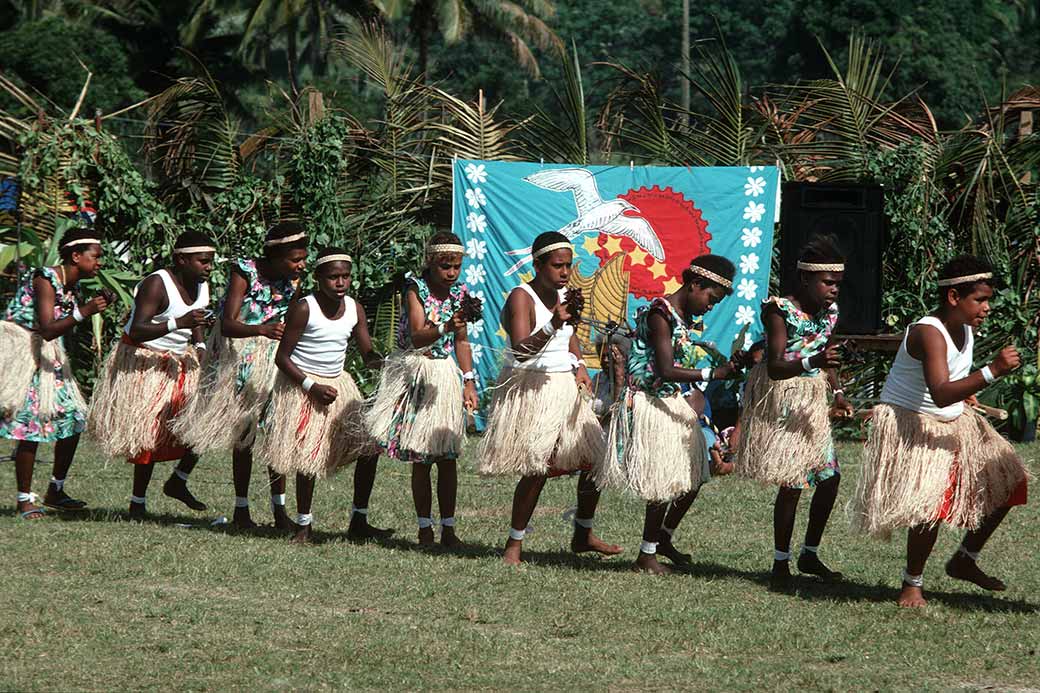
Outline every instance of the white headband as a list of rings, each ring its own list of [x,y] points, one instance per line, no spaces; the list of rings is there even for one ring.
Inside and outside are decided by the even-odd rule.
[[[342,261],[351,263],[353,262],[351,256],[346,254],[332,254],[319,258],[315,263],[315,267],[328,263]]]
[[[173,253],[176,254],[190,254],[197,253],[216,252],[216,248],[212,246],[189,246],[191,247],[174,248]]]
[[[79,239],[72,240],[66,243],[61,246],[63,248],[67,248],[79,245],[90,244],[101,244],[101,240],[94,238],[85,238]]]
[[[940,287],[954,286],[986,279],[992,279],[993,275],[991,272],[985,272],[976,274],[958,277],[943,279],[938,280],[937,285]]]
[[[559,249],[569,249],[573,251],[573,245],[569,242],[565,241],[547,245],[531,255],[533,260],[541,256]]]
[[[464,253],[465,249],[462,245],[453,243],[444,243],[442,244],[434,244],[427,247],[426,251],[428,255],[431,255],[439,253]]]
[[[797,269],[799,270],[811,272],[845,272],[845,265],[841,263],[820,264],[797,261]]]
[[[732,289],[732,282],[721,276],[711,271],[697,265],[691,264],[690,269],[692,272],[708,279],[728,289]]]
[[[306,233],[302,232],[290,236],[266,240],[264,246],[273,246],[288,243],[307,238]]]

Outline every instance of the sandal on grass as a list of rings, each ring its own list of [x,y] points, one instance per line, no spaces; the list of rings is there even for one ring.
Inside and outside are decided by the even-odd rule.
[[[37,507],[32,509],[20,512],[19,515],[22,520],[31,521],[41,519],[46,516],[46,512],[44,508],[40,507]]]
[[[43,500],[43,505],[49,508],[59,510],[72,511],[84,509],[88,504],[84,501],[75,499],[62,492],[60,496],[53,500],[45,496]]]

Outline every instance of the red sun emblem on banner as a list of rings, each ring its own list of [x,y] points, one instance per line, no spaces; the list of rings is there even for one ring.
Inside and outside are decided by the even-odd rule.
[[[673,292],[681,285],[681,274],[692,258],[708,252],[711,235],[707,230],[708,222],[690,200],[670,187],[662,189],[656,185],[651,188],[643,187],[618,196],[635,206],[639,211],[625,211],[625,216],[640,217],[649,223],[664,249],[664,260],[660,261],[629,238],[601,233],[587,240],[596,247],[588,249],[600,260],[600,266],[617,254],[626,255],[623,270],[630,273],[630,293],[636,297],[649,298]]]

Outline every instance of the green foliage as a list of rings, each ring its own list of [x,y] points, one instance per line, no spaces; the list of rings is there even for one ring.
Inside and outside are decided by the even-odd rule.
[[[345,119],[334,112],[330,112],[312,124],[300,130],[286,158],[284,169],[286,188],[298,214],[307,221],[312,245],[316,248],[346,243],[348,234],[345,211],[340,195],[340,186],[346,175],[349,158],[349,126]]]

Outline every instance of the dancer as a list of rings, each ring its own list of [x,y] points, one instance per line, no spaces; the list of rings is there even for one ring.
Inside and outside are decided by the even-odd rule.
[[[479,315],[466,315],[467,287],[458,283],[464,252],[460,239],[453,233],[438,233],[431,238],[426,249],[426,266],[420,276],[409,275],[397,341],[398,350],[385,363],[373,405],[366,415],[367,429],[380,443],[389,457],[411,463],[411,488],[418,521],[418,540],[421,545],[435,544],[432,513],[431,466],[438,466],[437,494],[440,512],[441,544],[447,547],[458,547],[460,543],[455,531],[455,512],[457,492],[457,461],[465,436],[465,409],[476,410],[478,402],[470,345],[467,338],[466,318],[479,319]]]
[[[779,589],[790,585],[790,545],[799,499],[803,488],[814,488],[806,534],[797,565],[799,572],[837,580],[841,574],[826,567],[817,554],[838,491],[840,472],[831,433],[829,416],[851,416],[852,409],[841,390],[836,370],[840,363],[838,346],[829,341],[838,317],[837,301],[845,261],[832,236],[816,236],[804,247],[797,263],[799,283],[793,295],[769,298],[763,304],[762,317],[767,337],[767,358],[750,372],[745,391],[745,403],[741,415],[736,467],[741,476],[780,486],[774,506],[774,559],[770,583]],[[828,406],[828,389],[833,390],[834,408]]]
[[[502,311],[502,321],[512,346],[492,401],[490,418],[479,452],[480,474],[522,476],[514,492],[510,531],[502,562],[515,566],[521,562],[523,536],[548,476],[581,470],[571,549],[574,553],[593,552],[615,556],[622,548],[604,543],[591,531],[599,492],[587,471],[604,453],[603,431],[591,407],[591,381],[583,361],[572,323],[574,319],[565,290],[572,269],[573,247],[564,235],[553,231],[539,235],[531,246],[536,277],[512,290]]]
[[[199,460],[197,455],[178,441],[170,430],[171,424],[197,386],[200,368],[199,353],[205,349],[204,330],[213,323],[213,315],[207,308],[209,301],[208,279],[214,262],[215,246],[203,233],[188,231],[180,235],[175,242],[171,266],[149,275],[137,286],[134,305],[120,342],[108,357],[96,384],[88,420],[88,428],[106,455],[125,458],[133,464],[133,483],[129,514],[134,519],[146,515],[146,495],[156,461],[180,460],[163,487],[164,494],[199,512],[207,507],[187,489],[187,478]]]
[[[692,369],[698,358],[691,330],[694,318],[703,315],[732,291],[733,265],[727,258],[705,254],[694,259],[682,275],[683,285],[670,296],[655,298],[636,315],[636,329],[627,360],[625,386],[613,408],[605,454],[596,464],[594,474],[598,488],[612,487],[629,490],[647,502],[641,548],[635,563],[636,569],[654,574],[666,574],[673,571],[657,561],[657,548],[663,534],[670,503],[675,502],[675,511],[668,526],[673,532],[708,476],[709,455],[696,412],[683,396],[681,384],[729,378],[737,371],[731,362],[715,368]],[[668,541],[672,560],[680,560],[680,555]]]
[[[292,542],[307,543],[311,541],[313,518],[311,511],[315,479],[329,476],[342,467],[363,458],[378,456],[378,447],[363,429],[361,395],[353,379],[344,368],[347,347],[352,336],[367,365],[376,365],[380,357],[373,351],[363,308],[348,293],[353,262],[349,255],[337,248],[325,248],[318,255],[314,267],[315,291],[289,307],[285,328],[276,353],[275,362],[279,371],[268,406],[262,417],[261,432],[256,450],[258,457],[280,475],[296,474],[297,528]]]
[[[200,455],[208,452],[232,450],[232,469],[235,497],[233,525],[241,529],[256,528],[250,514],[248,494],[253,462],[252,450],[259,416],[272,391],[277,370],[274,364],[274,355],[284,330],[284,316],[297,294],[297,282],[307,259],[307,236],[302,226],[294,222],[283,222],[270,229],[265,240],[263,257],[255,259],[239,258],[231,264],[228,287],[221,311],[222,318],[207,340],[208,359],[199,387],[174,422],[173,431],[177,438]],[[287,529],[292,525],[285,511],[285,477],[269,471],[271,504],[275,527]]]
[[[64,234],[59,245],[60,265],[32,269],[24,273],[0,323],[0,353],[4,354],[4,367],[0,375],[0,436],[16,441],[15,468],[17,487],[17,508],[21,518],[31,521],[43,517],[45,510],[35,504],[30,486],[39,442],[55,443],[52,477],[43,499],[43,506],[61,510],[80,510],[88,504],[68,496],[64,490],[65,480],[86,423],[87,409],[64,349],[63,338],[76,324],[106,309],[110,299],[103,293],[84,303],[79,281],[96,275],[101,266],[101,241],[92,229],[75,229]]]
[[[989,365],[973,372],[973,329],[980,327],[990,310],[995,280],[989,263],[971,256],[962,256],[948,262],[939,274],[938,309],[909,327],[882,390],[881,403],[874,410],[872,429],[867,444],[863,471],[854,498],[854,527],[885,538],[896,528],[908,527],[906,559],[898,605],[917,608],[927,604],[922,591],[924,569],[942,523],[969,530],[946,566],[947,575],[995,592],[1006,589],[1002,581],[983,572],[976,563],[979,553],[1013,506],[1026,503],[1026,470],[1011,445],[966,403],[985,387],[1019,367],[1021,361],[1014,346],[1006,346]]]

